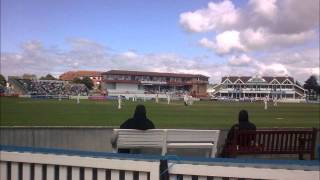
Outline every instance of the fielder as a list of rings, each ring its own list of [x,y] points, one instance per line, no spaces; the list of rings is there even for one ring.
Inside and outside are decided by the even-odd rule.
[[[188,96],[188,103],[189,105],[193,105],[193,97],[192,96]]]
[[[188,106],[188,98],[187,94],[185,94],[183,100],[184,98],[184,105],[187,106]]]
[[[264,99],[264,109],[267,110],[268,106],[267,108],[268,103],[267,105],[268,101],[266,96]]]
[[[80,102],[80,92],[77,97],[77,104],[81,103]]]
[[[121,101],[121,97],[122,96],[118,95],[118,109],[121,109],[122,108],[121,104],[122,102]]]
[[[159,104],[159,98],[157,93],[156,95],[156,100],[155,98],[157,104],[158,102]]]
[[[170,104],[171,99],[170,94],[167,94],[167,103]]]
[[[274,105],[276,108],[277,104],[277,98],[276,96],[273,100]]]

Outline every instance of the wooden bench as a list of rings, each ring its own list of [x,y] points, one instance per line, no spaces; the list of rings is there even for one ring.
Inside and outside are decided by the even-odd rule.
[[[142,148],[161,148],[161,155],[165,155],[168,148],[179,148],[210,149],[210,157],[215,157],[217,152],[217,144],[220,134],[220,130],[200,130],[178,129],[161,129],[143,130],[121,129],[114,129],[113,134],[112,142],[113,146],[113,152],[117,152],[118,148],[136,149],[135,148],[141,149]]]
[[[299,154],[299,159],[303,159],[303,154],[310,154],[310,159],[314,159],[317,131],[314,127],[313,129],[259,129],[254,131],[246,130],[235,130],[234,135],[232,139],[227,139],[223,153],[231,157],[234,157],[238,155],[259,154]]]

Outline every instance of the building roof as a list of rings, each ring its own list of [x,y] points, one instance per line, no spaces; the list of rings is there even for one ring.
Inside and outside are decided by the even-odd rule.
[[[153,76],[170,77],[185,77],[189,78],[196,77],[200,77],[209,78],[209,77],[199,74],[191,74],[175,73],[171,73],[153,72],[136,71],[118,70],[112,70],[108,71],[101,74],[108,75],[129,75],[146,76]]]
[[[258,77],[257,78],[261,78],[265,80],[267,84],[268,82],[269,84],[272,80],[276,79],[279,83],[283,83],[286,79],[290,80],[293,83],[295,83],[293,77],[285,76],[274,76],[276,77],[270,76],[261,76],[263,77]],[[246,76],[224,76],[226,77],[222,77],[221,83],[225,81],[227,79],[228,79],[233,83],[234,83],[239,79],[245,83],[249,81],[252,78],[256,78],[256,77],[252,76],[254,77]]]
[[[88,71],[83,70],[79,71],[70,71],[66,72],[59,76],[59,79],[67,81],[71,81],[75,78],[77,77],[94,76],[101,76],[102,72],[96,71]]]

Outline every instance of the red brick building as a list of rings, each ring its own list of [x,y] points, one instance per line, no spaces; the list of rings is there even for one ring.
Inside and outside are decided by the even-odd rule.
[[[71,81],[76,78],[80,78],[81,79],[85,77],[89,77],[93,82],[95,87],[99,86],[101,84],[102,78],[102,72],[96,71],[87,71],[83,70],[81,71],[70,71],[66,72],[59,76],[59,79],[62,80],[67,81]]]

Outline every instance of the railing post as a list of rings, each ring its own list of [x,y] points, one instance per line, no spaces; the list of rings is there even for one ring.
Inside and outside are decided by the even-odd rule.
[[[59,180],[67,180],[67,167],[65,166],[59,166]]]
[[[106,170],[104,169],[98,169],[97,172],[97,180],[105,180],[106,178]]]
[[[118,180],[120,176],[120,171],[118,170],[111,170],[111,180]]]
[[[79,180],[80,178],[80,168],[78,167],[72,167],[72,180]]]
[[[24,167],[22,169],[23,175],[22,173],[23,179],[24,180],[30,180],[31,174],[31,169],[30,164],[28,164],[24,163],[22,167]]]
[[[8,177],[7,172],[7,168],[8,170],[7,163],[8,162],[1,161],[0,164],[0,179],[3,180],[1,179],[7,180],[7,175]]]
[[[299,137],[299,145],[298,150],[299,148],[298,152],[299,150],[299,160],[303,160],[303,152],[302,152],[304,148],[305,144],[305,142],[306,142],[304,137]]]
[[[151,171],[150,172],[150,180],[160,180],[160,173],[159,169],[160,165],[159,163],[154,163],[154,164]]]
[[[164,129],[163,132],[164,134],[163,135],[162,150],[162,154],[160,154],[164,156],[167,152],[167,129]]]
[[[85,168],[84,171],[84,179],[87,180],[92,180],[93,172],[92,168]]]
[[[312,131],[312,141],[311,150],[310,159],[313,160],[315,159],[315,151],[316,145],[317,131],[319,131],[315,128],[313,128]],[[318,158],[320,158],[319,156]]]
[[[55,169],[53,165],[47,165],[47,180],[54,180],[54,169]]]
[[[16,162],[12,162],[11,165],[11,180],[18,180],[19,179],[18,174],[18,163]]]
[[[42,180],[42,165],[40,164],[35,164],[34,169],[34,180]]]

